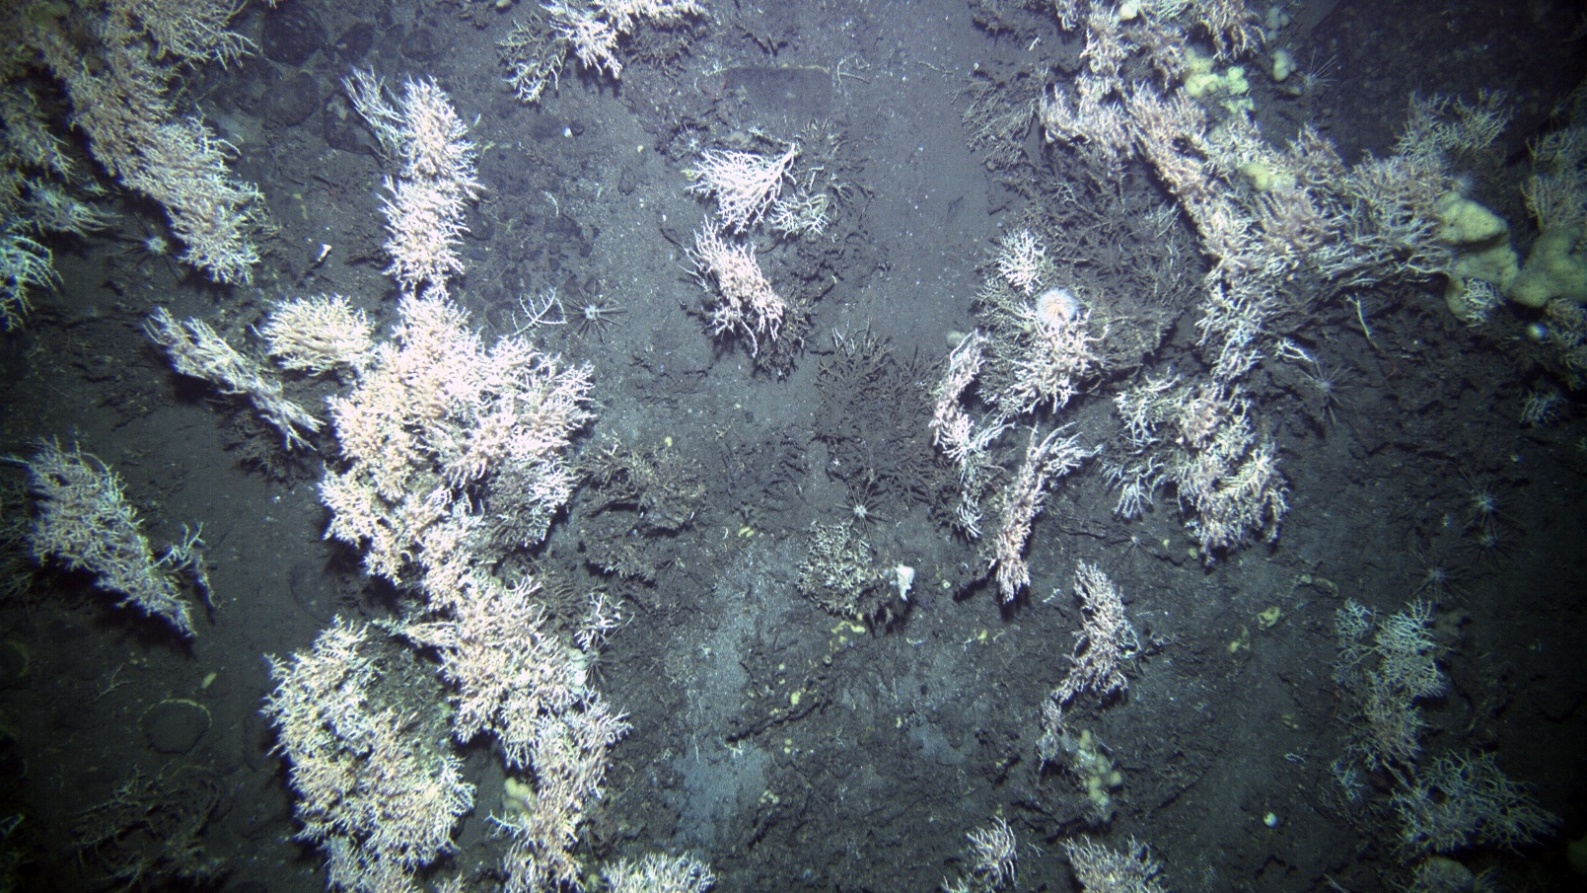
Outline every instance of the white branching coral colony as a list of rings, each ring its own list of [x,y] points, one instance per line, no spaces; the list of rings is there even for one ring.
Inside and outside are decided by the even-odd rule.
[[[545,22],[540,26],[520,22],[500,45],[502,59],[509,71],[507,80],[521,101],[536,104],[548,90],[554,91],[570,56],[577,60],[581,68],[619,79],[624,67],[618,56],[619,45],[644,22],[654,27],[667,27],[707,15],[704,5],[696,0],[552,0],[542,6]]]
[[[171,230],[185,248],[180,258],[219,282],[248,282],[260,255],[254,242],[265,222],[262,193],[253,185],[233,178],[227,165],[239,152],[200,118],[177,107],[175,83],[187,63],[234,60],[250,47],[248,41],[224,27],[241,4],[209,2],[175,4],[134,0],[108,0],[101,12],[83,17],[93,55],[85,62],[82,41],[69,32],[68,16],[31,10],[7,15],[3,24],[8,42],[22,48],[6,66],[8,97],[0,114],[8,130],[4,166],[25,188],[5,190],[0,200],[9,222],[19,210],[49,230],[81,233],[107,225],[111,216],[93,204],[104,192],[65,154],[63,145],[45,130],[37,101],[8,68],[35,57],[62,83],[72,108],[71,123],[85,134],[94,160],[126,187],[152,198],[167,211]],[[12,246],[46,263],[49,259],[12,238]],[[47,200],[50,213],[33,215],[17,204],[39,208]],[[15,309],[26,294],[13,294],[1,304]],[[35,270],[29,282],[42,284]]]
[[[1401,610],[1383,618],[1351,598],[1334,615],[1338,650],[1334,677],[1351,709],[1356,710],[1355,740],[1331,768],[1346,807],[1355,807],[1362,798],[1364,772],[1383,772],[1392,782],[1391,800],[1399,854],[1420,873],[1447,866],[1445,856],[1478,847],[1516,848],[1545,838],[1561,821],[1539,805],[1526,785],[1514,781],[1501,770],[1493,752],[1444,750],[1430,759],[1424,754],[1422,704],[1444,693],[1448,683],[1438,663],[1446,656],[1435,628],[1435,607],[1419,598]]]
[[[713,335],[740,335],[748,339],[752,355],[758,353],[762,340],[772,342],[777,339],[787,306],[762,271],[756,259],[753,246],[747,242],[726,240],[717,229],[708,225],[697,235],[690,255],[700,279],[713,289],[717,299],[708,311],[708,326]]]
[[[760,220],[762,216],[778,202],[785,182],[789,179],[791,166],[800,153],[800,147],[794,143],[779,156],[768,156],[746,151],[705,150],[695,168],[684,173],[692,180],[691,190],[699,194],[713,197],[716,201],[721,227],[733,233],[743,233]]]
[[[178,323],[164,307],[156,309],[146,321],[144,328],[150,339],[165,350],[178,373],[212,382],[224,393],[245,396],[260,415],[281,433],[287,449],[308,444],[303,435],[317,433],[322,423],[301,406],[285,397],[283,387],[278,377],[264,365],[239,352],[202,320],[190,319]]]
[[[203,598],[209,599],[209,582],[201,551],[203,544],[196,529],[157,556],[143,532],[140,517],[124,495],[120,478],[98,458],[75,447],[67,451],[54,442],[43,442],[32,458],[23,461],[38,510],[26,537],[36,560],[59,562],[65,569],[90,573],[100,589],[120,596],[123,603],[168,623],[186,638],[195,635],[190,608],[183,595],[178,570],[186,570]]]
[[[384,181],[389,194],[383,205],[389,237],[385,246],[392,263],[387,271],[410,293],[425,283],[443,289],[448,278],[461,273],[464,268],[457,252],[465,228],[461,220],[467,203],[479,197],[482,187],[474,175],[475,146],[465,139],[466,129],[445,95],[432,80],[407,81],[401,98],[393,105],[382,80],[369,71],[357,70],[343,83],[356,109],[377,137],[387,161],[397,163],[397,173]]]
[[[538,543],[573,487],[564,452],[573,433],[591,420],[589,369],[564,365],[518,336],[485,343],[446,292],[446,281],[463,270],[456,251],[462,205],[479,194],[471,145],[446,96],[432,81],[408,82],[401,103],[390,104],[374,76],[357,72],[347,87],[399,171],[387,184],[389,272],[404,289],[392,338],[372,344],[364,318],[338,297],[286,302],[275,311],[262,332],[282,365],[317,372],[341,368],[354,378],[349,392],[330,399],[331,424],[342,453],[324,478],[321,496],[333,515],[327,534],[362,549],[370,573],[415,588],[424,608],[391,628],[392,634],[435,652],[456,703],[451,735],[461,744],[490,733],[502,747],[508,769],[533,779],[530,807],[499,821],[514,842],[504,869],[510,890],[577,884],[578,868],[571,855],[584,809],[601,792],[607,749],[626,733],[627,724],[588,683],[586,668],[619,618],[603,596],[592,596],[582,628],[570,635],[549,629],[532,580],[503,581],[493,574],[501,549]],[[376,879],[409,877],[450,847],[451,827],[472,802],[444,742],[430,742],[430,752],[395,750],[391,759],[415,761],[408,773],[392,773],[393,790],[367,785],[339,792],[344,801],[389,814],[377,827],[316,818],[313,796],[300,806],[306,833],[330,855],[333,882],[352,889],[376,889]],[[324,760],[372,761],[385,741],[385,720],[367,710],[360,649],[321,640],[314,652],[278,666],[281,688],[271,707],[299,790],[327,773]],[[323,663],[332,663],[347,710],[336,722],[357,724],[358,736],[314,744],[324,725],[294,714],[323,698],[291,696]],[[517,520],[511,539],[486,531],[486,510],[505,512]],[[340,627],[327,634],[352,641],[355,633]]]
[[[708,293],[707,326],[713,336],[737,336],[745,340],[752,356],[758,356],[763,346],[777,341],[790,307],[761,269],[753,240],[753,229],[764,220],[775,232],[787,237],[820,233],[827,224],[825,194],[810,195],[801,190],[784,198],[783,187],[792,180],[791,169],[801,150],[796,142],[775,155],[748,151],[710,149],[703,151],[695,167],[685,171],[691,193],[714,201],[717,216],[705,220],[689,253],[697,277]]]
[[[332,514],[327,535],[362,550],[368,572],[418,593],[420,606],[386,632],[434,653],[457,708],[446,730],[411,728],[400,680],[387,679],[379,653],[387,637],[339,622],[309,650],[275,662],[276,690],[267,703],[295,791],[302,838],[325,851],[330,887],[348,890],[400,889],[452,847],[452,830],[474,800],[451,745],[491,734],[523,791],[523,807],[497,820],[512,842],[503,870],[509,891],[577,887],[581,869],[572,856],[583,814],[603,786],[607,751],[629,726],[589,683],[588,668],[619,619],[615,603],[595,593],[575,629],[552,628],[531,578],[504,580],[494,574],[507,549],[538,544],[574,487],[565,452],[574,433],[591,421],[589,368],[567,365],[517,335],[486,342],[447,293],[448,282],[464,270],[457,251],[464,206],[480,195],[471,142],[444,92],[433,81],[409,81],[395,103],[372,73],[354,72],[345,86],[396,170],[386,181],[389,272],[402,289],[391,337],[376,339],[366,316],[341,295],[280,301],[257,333],[281,370],[341,377],[346,389],[328,400],[330,426],[340,450],[326,468],[320,495]],[[191,634],[190,620],[165,567],[193,554],[196,537],[156,561],[108,473],[77,454],[45,449],[36,461],[35,488],[43,505],[37,549],[100,575],[102,585]],[[148,336],[169,353],[175,369],[247,398],[292,446],[304,446],[323,424],[283,396],[280,372],[235,348],[200,319],[179,322],[160,308],[147,321]],[[704,888],[711,876],[702,862],[656,859],[613,869],[615,878],[675,877]],[[48,521],[70,511],[79,524],[115,534],[87,552],[84,538]],[[775,338],[775,316],[759,330]]]

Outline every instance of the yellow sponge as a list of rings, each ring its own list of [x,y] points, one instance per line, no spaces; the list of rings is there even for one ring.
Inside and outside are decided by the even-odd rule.
[[[1544,233],[1538,240],[1517,277],[1505,293],[1511,300],[1528,307],[1541,308],[1556,297],[1579,302],[1587,301],[1587,254],[1577,249],[1581,233],[1566,229],[1556,229]]]

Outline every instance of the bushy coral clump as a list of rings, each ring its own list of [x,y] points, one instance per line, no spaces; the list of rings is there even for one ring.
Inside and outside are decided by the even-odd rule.
[[[1393,794],[1393,806],[1401,827],[1401,846],[1409,852],[1446,854],[1469,848],[1515,848],[1539,841],[1557,825],[1560,819],[1541,807],[1524,786],[1502,773],[1492,752],[1439,755]]]
[[[208,580],[197,551],[202,544],[195,533],[157,556],[141,528],[141,519],[124,495],[119,477],[98,458],[74,446],[68,451],[55,442],[42,442],[33,458],[24,463],[29,473],[29,487],[38,508],[28,539],[36,560],[57,560],[65,569],[90,573],[99,589],[122,595],[122,603],[165,621],[189,638],[194,632],[189,607],[182,595],[177,569],[190,568],[201,588],[207,590]]]

